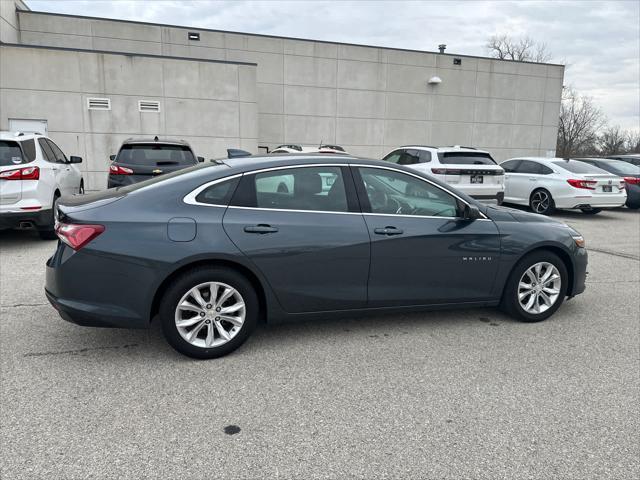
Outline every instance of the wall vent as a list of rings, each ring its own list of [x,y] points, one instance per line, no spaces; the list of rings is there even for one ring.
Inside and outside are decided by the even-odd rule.
[[[188,39],[194,41],[200,41],[200,33],[198,32],[188,32]]]
[[[160,112],[160,102],[156,101],[151,101],[142,100],[138,101],[138,106],[139,112]]]
[[[111,103],[109,98],[87,98],[87,108],[90,110],[111,110]]]

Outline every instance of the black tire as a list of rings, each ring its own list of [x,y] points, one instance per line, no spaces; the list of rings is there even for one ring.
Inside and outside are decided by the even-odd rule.
[[[552,196],[548,190],[541,188],[533,191],[530,197],[529,204],[530,209],[535,213],[546,215],[552,215],[555,211],[555,203]],[[546,196],[547,202],[543,200]]]
[[[56,204],[61,195],[57,191],[54,195],[53,201],[48,223],[44,225],[38,227],[38,233],[39,237],[43,240],[53,240],[58,239],[55,230],[55,212]]]
[[[565,299],[568,285],[568,274],[566,266],[562,260],[555,254],[549,251],[544,250],[540,250],[527,255],[520,260],[513,269],[505,285],[501,305],[502,309],[516,319],[523,322],[536,322],[544,320],[551,316],[561,305]],[[561,284],[559,294],[554,304],[545,311],[538,314],[533,314],[526,311],[520,304],[518,297],[519,290],[518,286],[525,271],[539,262],[547,262],[554,265],[560,273]]]
[[[603,210],[599,208],[594,208],[586,209],[588,208],[585,208],[581,209],[581,211],[586,214],[597,214],[601,212]]]
[[[259,313],[259,302],[255,290],[246,277],[231,269],[215,267],[200,267],[189,271],[176,278],[165,291],[159,307],[159,314],[164,335],[167,341],[176,351],[190,357],[198,359],[210,359],[223,356],[240,347],[253,331],[257,325]],[[227,284],[239,292],[245,305],[245,319],[239,332],[230,340],[220,346],[208,348],[193,345],[181,336],[175,322],[175,312],[179,301],[192,288],[200,284],[213,281]]]

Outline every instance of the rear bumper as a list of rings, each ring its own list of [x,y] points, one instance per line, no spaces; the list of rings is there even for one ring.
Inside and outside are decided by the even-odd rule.
[[[20,211],[10,212],[0,211],[0,230],[20,228],[26,228],[28,224],[37,228],[49,226],[51,219],[51,209],[46,210],[32,211]]]
[[[623,206],[627,200],[626,192],[613,194],[582,195],[553,198],[557,208],[573,209],[582,208],[617,208]]]
[[[145,284],[149,284],[153,274],[151,270],[143,268],[129,268],[110,259],[82,252],[75,252],[60,242],[56,251],[46,264],[45,293],[49,301],[64,320],[83,326],[127,328],[147,328],[149,324],[149,300],[145,293]],[[111,301],[115,303],[104,303]]]
[[[111,188],[124,186],[131,185],[153,177],[152,176],[130,175],[113,175],[109,174],[107,182],[107,188]]]
[[[502,205],[504,198],[504,192],[501,191],[495,194],[489,195],[470,195],[475,199],[483,203],[497,203],[497,205]]]

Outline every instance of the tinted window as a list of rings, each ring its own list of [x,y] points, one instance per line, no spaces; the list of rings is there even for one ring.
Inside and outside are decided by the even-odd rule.
[[[36,159],[36,155],[35,142],[32,138],[21,142],[22,149],[28,163]]]
[[[411,165],[416,164],[420,162],[419,155],[418,151],[413,149],[409,149],[404,151],[406,152],[402,155],[397,163],[403,165]]]
[[[543,174],[542,165],[536,162],[525,160],[523,160],[518,167],[517,173],[534,174]]]
[[[455,197],[441,189],[427,182],[403,173],[373,168],[360,168],[360,173],[366,190],[371,213],[453,217],[458,216],[458,203]]]
[[[572,160],[566,161],[562,160],[560,161],[553,161],[552,163],[570,172],[575,173],[585,173],[600,174],[605,173],[602,169],[586,163],[578,161]]]
[[[55,143],[48,139],[46,141],[48,145],[49,145],[57,163],[66,163],[67,160],[65,155],[64,154]]]
[[[279,170],[259,173],[254,176],[255,199],[254,203],[257,208],[264,208],[302,210],[321,211],[348,211],[348,205],[341,167],[305,167]]]
[[[417,152],[419,153],[418,154],[420,159],[420,163],[425,163],[430,162],[432,158],[431,153],[432,152],[421,150]]]
[[[232,195],[239,180],[239,177],[212,185],[201,192],[196,197],[196,202],[205,203],[215,205],[227,205]]]
[[[588,163],[618,175],[636,174],[634,175],[640,174],[640,169],[638,166],[622,161],[617,160],[601,161],[588,161],[586,160],[583,162]]]
[[[442,152],[437,155],[441,164],[452,164],[475,165],[495,165],[496,163],[489,154],[485,153],[463,152]]]
[[[55,155],[51,149],[51,148],[45,138],[39,138],[38,141],[46,161],[52,162],[55,163],[56,161]]]
[[[517,172],[517,170],[521,162],[521,160],[511,160],[501,163],[500,166],[506,171],[504,172],[510,173]]]
[[[0,166],[18,165],[24,162],[24,157],[21,149],[17,142],[13,141],[4,141],[3,139],[0,143]]]
[[[397,150],[393,152],[392,152],[382,159],[385,161],[396,164],[398,163],[400,159],[404,152],[404,150]]]
[[[132,165],[192,165],[198,163],[189,147],[182,145],[150,144],[126,144],[121,147],[115,162]]]

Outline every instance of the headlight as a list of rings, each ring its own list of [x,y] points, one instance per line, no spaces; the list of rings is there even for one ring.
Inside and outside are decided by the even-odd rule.
[[[586,243],[584,237],[581,235],[572,235],[572,237],[577,247],[581,248],[585,248]]]

